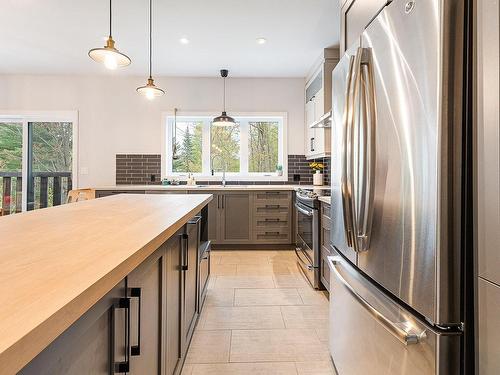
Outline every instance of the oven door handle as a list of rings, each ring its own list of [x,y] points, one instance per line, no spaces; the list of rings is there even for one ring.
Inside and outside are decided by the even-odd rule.
[[[295,250],[296,255],[300,262],[309,270],[313,270],[314,268],[314,266],[308,263],[303,260],[301,255],[300,254],[302,251],[302,249],[298,247],[296,247]]]
[[[295,206],[298,211],[307,216],[313,216],[313,213],[309,211],[306,210],[300,206],[296,203],[295,202]]]

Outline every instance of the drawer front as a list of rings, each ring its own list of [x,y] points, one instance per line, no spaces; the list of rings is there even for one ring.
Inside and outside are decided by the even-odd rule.
[[[330,229],[323,226],[322,225],[321,232],[321,247],[327,249],[329,252],[331,242],[330,237]]]
[[[255,241],[259,243],[283,243],[287,244],[290,243],[290,232],[289,228],[268,228],[264,229],[255,229]]]
[[[259,203],[254,205],[254,215],[260,216],[273,217],[278,214],[288,214],[290,210],[290,205],[285,203],[273,203],[269,202],[271,203],[265,204]]]
[[[259,216],[255,217],[254,222],[255,229],[278,228],[289,228],[291,225],[290,216],[286,213],[284,214],[278,214],[263,216]]]
[[[256,203],[267,203],[269,202],[282,204],[291,202],[291,191],[256,191],[254,197]]]

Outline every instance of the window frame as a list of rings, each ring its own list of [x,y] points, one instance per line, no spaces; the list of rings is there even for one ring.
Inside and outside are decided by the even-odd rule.
[[[28,132],[29,123],[40,122],[68,122],[72,123],[73,138],[72,161],[72,183],[74,190],[79,187],[78,172],[79,128],[78,122],[79,118],[78,111],[27,111],[5,110],[0,110],[0,122],[13,122],[22,124],[22,212],[27,211],[28,187],[28,161],[29,157],[28,153],[29,145]]]
[[[266,181],[288,181],[288,147],[287,129],[288,125],[287,112],[231,112],[231,116],[235,118],[255,118],[259,120],[264,120],[279,119],[281,122],[278,138],[278,164],[283,165],[283,172],[282,176],[278,176],[276,172],[248,172],[248,142],[249,128],[248,121],[244,121],[240,123],[240,171],[244,170],[247,172],[226,172],[226,180],[231,181],[251,181],[255,180]],[[184,181],[188,179],[188,173],[184,172],[176,173],[172,171],[172,150],[173,130],[169,125],[169,119],[174,116],[174,111],[162,112],[162,129],[161,142],[162,149],[161,154],[162,158],[161,169],[161,173],[162,179],[167,178],[174,178]],[[213,177],[210,172],[210,160],[211,138],[210,129],[211,120],[204,121],[202,134],[202,173],[192,173],[197,179],[201,179],[207,181],[213,181],[220,180],[223,172],[215,171]],[[193,111],[187,111],[185,112],[177,111],[177,117],[197,118],[202,117],[206,117],[211,119],[221,114],[216,111],[205,112]],[[207,157],[203,155],[210,155]]]

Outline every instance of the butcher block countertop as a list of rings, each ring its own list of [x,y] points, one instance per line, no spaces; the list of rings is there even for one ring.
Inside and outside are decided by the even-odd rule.
[[[209,202],[213,198],[211,194],[189,195],[120,195],[7,216],[0,218],[0,296],[0,374],[13,374],[21,369],[122,280]]]

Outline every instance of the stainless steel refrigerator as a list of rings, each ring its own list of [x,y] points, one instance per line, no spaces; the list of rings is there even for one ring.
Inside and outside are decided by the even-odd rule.
[[[461,136],[463,89],[463,3],[459,0],[396,0],[386,5],[367,27],[356,45],[350,46],[333,72],[332,171],[332,214],[331,241],[336,253],[330,259],[331,272],[330,347],[332,358],[339,375],[376,374],[457,374],[460,370],[463,331],[461,286],[461,197],[462,159]]]

